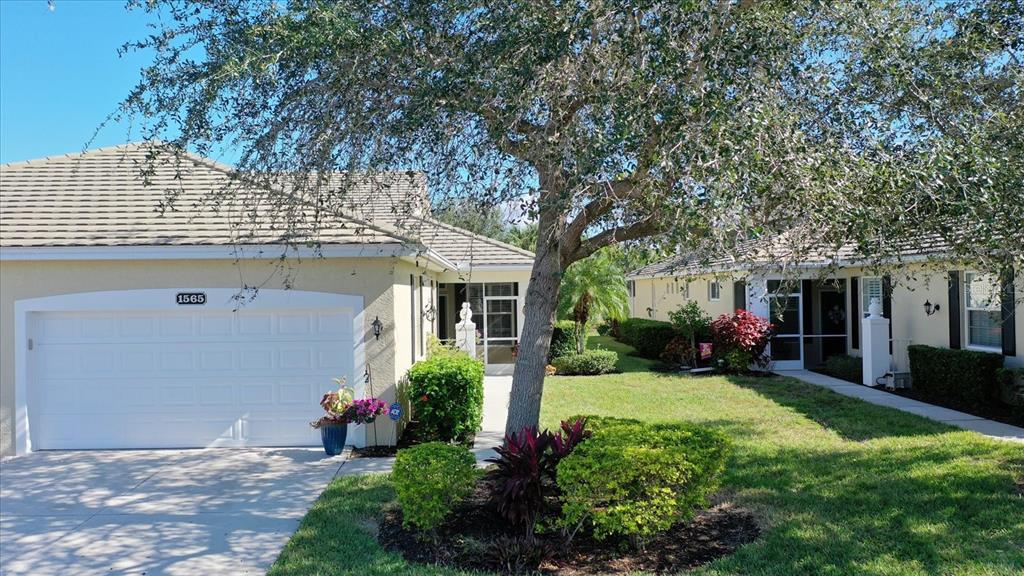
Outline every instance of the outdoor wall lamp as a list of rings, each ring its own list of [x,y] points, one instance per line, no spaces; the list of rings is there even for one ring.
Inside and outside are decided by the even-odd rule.
[[[379,340],[383,327],[383,323],[379,319],[379,315],[371,324],[371,328],[372,328],[375,339]]]
[[[933,305],[929,300],[925,300],[924,307],[926,315],[930,316],[934,314],[940,310],[940,305],[938,304]]]

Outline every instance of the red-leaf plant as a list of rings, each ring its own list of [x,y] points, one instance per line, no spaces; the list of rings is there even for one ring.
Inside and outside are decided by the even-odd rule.
[[[504,446],[495,449],[499,457],[487,459],[496,466],[488,475],[494,485],[493,499],[499,514],[514,526],[525,528],[528,534],[532,534],[538,517],[547,509],[547,501],[557,496],[555,477],[558,462],[569,454],[581,442],[590,437],[591,432],[585,429],[587,419],[581,418],[572,422],[566,421],[561,422],[560,430],[556,435],[547,430],[540,432],[534,427],[524,428],[516,435],[506,435]]]

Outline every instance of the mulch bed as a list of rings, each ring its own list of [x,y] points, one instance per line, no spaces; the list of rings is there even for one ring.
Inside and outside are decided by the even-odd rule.
[[[876,389],[900,396],[959,411],[990,420],[1017,426],[1024,426],[1024,410],[1016,411],[1013,406],[1000,403],[977,407],[961,405],[954,401],[939,399],[925,395],[913,389],[904,389],[888,390],[883,386]]]
[[[418,534],[402,527],[400,510],[388,511],[379,526],[378,540],[384,548],[400,553],[409,561],[428,564],[440,563],[468,570],[492,571],[507,574],[533,573],[582,575],[593,574],[617,574],[638,572],[671,573],[692,569],[732,553],[741,546],[755,540],[761,534],[758,524],[752,512],[724,501],[697,513],[693,519],[647,541],[642,549],[637,549],[624,539],[609,538],[598,542],[590,534],[580,533],[566,546],[557,531],[537,535],[533,541],[513,530],[498,516],[488,499],[491,492],[487,479],[479,482],[475,494],[458,506],[438,531],[436,543],[422,540]]]
[[[382,458],[395,456],[399,450],[420,444],[424,442],[419,432],[417,422],[413,421],[407,423],[396,445],[392,446],[381,445],[373,446],[368,446],[361,448],[353,448],[349,458]],[[468,447],[472,448],[472,438]]]

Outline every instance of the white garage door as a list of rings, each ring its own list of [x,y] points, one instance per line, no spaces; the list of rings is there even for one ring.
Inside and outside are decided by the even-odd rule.
[[[181,308],[173,310],[150,311],[38,312],[29,315],[29,331],[33,344],[28,354],[31,433],[34,449],[313,445],[320,441],[308,423],[322,412],[317,404],[322,393],[333,387],[332,379],[344,375],[352,382],[354,367],[353,336],[353,309],[274,309],[242,310]]]

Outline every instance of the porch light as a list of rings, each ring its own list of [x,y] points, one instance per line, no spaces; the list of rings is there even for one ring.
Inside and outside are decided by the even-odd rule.
[[[371,327],[375,338],[379,340],[383,327],[383,323],[379,320],[379,316],[371,323]]]
[[[924,306],[925,312],[928,317],[932,315],[940,310],[940,305],[938,304],[933,305],[929,300],[925,301]]]

